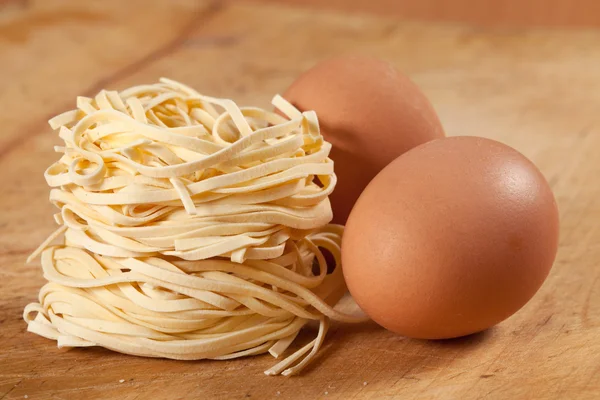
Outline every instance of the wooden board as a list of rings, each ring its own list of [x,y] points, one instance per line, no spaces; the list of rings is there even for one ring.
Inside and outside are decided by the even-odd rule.
[[[0,254],[0,399],[198,398],[357,399],[600,399],[600,173],[600,31],[496,30],[453,25],[400,22],[393,19],[288,8],[284,6],[184,0],[157,2],[113,0],[96,2],[31,0],[0,2],[0,122],[0,178],[2,184]],[[352,52],[368,53],[390,59],[416,81],[431,98],[449,134],[481,135],[506,142],[532,159],[549,179],[560,206],[562,225],[559,255],[549,279],[531,302],[513,317],[487,332],[463,339],[435,342],[408,340],[370,324],[334,326],[318,359],[300,377],[266,377],[261,373],[275,361],[268,355],[225,362],[212,361],[182,362],[125,356],[101,349],[58,350],[55,343],[26,332],[21,316],[24,305],[34,300],[44,281],[38,264],[24,265],[25,257],[55,228],[42,172],[57,156],[51,149],[59,140],[46,125],[47,118],[74,105],[76,95],[91,95],[100,87],[118,89],[168,76],[185,82],[208,94],[233,98],[242,103],[266,106],[272,94],[283,91],[298,73],[328,55]]]
[[[600,2],[593,0],[439,0],[371,0],[367,1],[355,0],[238,0],[243,1],[287,4],[296,6],[322,8],[341,11],[347,13],[369,13],[387,16],[395,16],[400,18],[427,21],[464,22],[480,26],[506,26],[519,27],[542,26],[577,26],[596,27],[600,26]]]

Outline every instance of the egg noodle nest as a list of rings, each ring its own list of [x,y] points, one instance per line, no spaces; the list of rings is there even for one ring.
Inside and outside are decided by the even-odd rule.
[[[204,96],[185,85],[163,78],[158,84],[136,86],[120,92],[102,91],[94,98],[78,97],[77,107],[48,121],[65,144],[54,149],[63,156],[45,171],[51,202],[61,211],[53,216],[60,227],[29,258],[40,256],[46,284],[39,292],[39,303],[28,304],[23,312],[29,331],[57,341],[59,347],[101,346],[121,353],[183,360],[228,359],[268,352],[275,357],[282,355],[309,321],[319,321],[318,336],[265,372],[269,375],[297,373],[311,361],[323,343],[330,321],[358,322],[364,318],[343,314],[332,307],[346,290],[340,268],[340,244],[343,226],[328,224],[333,216],[328,197],[337,183],[332,161],[327,157],[332,146],[321,137],[315,112],[300,112],[278,95],[272,102],[282,115],[254,107],[238,107],[233,101]],[[335,261],[333,272],[328,274],[323,248],[332,254]]]

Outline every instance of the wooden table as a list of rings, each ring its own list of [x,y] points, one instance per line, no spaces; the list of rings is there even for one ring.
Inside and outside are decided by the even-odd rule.
[[[600,399],[600,30],[483,29],[459,25],[404,22],[383,17],[344,14],[263,4],[176,0],[167,2],[121,1],[84,2],[72,1],[4,1],[0,3],[0,119],[1,213],[0,262],[0,399],[160,399],[164,398],[343,399]],[[226,362],[209,361],[181,362],[130,357],[100,349],[58,350],[55,343],[26,332],[21,316],[24,305],[34,300],[44,281],[38,264],[24,265],[25,257],[55,228],[42,172],[57,156],[51,148],[60,141],[45,123],[49,117],[74,106],[76,95],[92,95],[100,88],[120,89],[166,76],[188,83],[208,94],[233,98],[244,104],[266,105],[272,94],[283,91],[297,74],[328,55],[351,52],[368,53],[390,59],[420,85],[433,102],[449,135],[480,135],[500,140],[522,151],[540,167],[555,191],[562,219],[560,250],[550,277],[534,299],[516,315],[485,333],[458,340],[435,342],[408,340],[385,331],[370,323],[352,326],[335,325],[318,359],[299,378],[267,377],[262,372],[275,361],[269,355]]]

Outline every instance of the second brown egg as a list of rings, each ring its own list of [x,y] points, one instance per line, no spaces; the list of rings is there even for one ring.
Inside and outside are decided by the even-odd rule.
[[[399,72],[388,62],[367,56],[343,56],[323,61],[300,76],[284,93],[284,97],[302,111],[313,110],[317,113],[323,136],[334,145],[330,155],[334,163],[338,181],[335,191],[330,197],[334,216],[332,222],[344,224],[354,204],[366,186],[383,168],[400,155],[421,144],[445,135],[438,117],[430,102],[416,85],[407,77]]]

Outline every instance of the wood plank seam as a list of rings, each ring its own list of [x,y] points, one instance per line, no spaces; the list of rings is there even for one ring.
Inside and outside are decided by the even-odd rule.
[[[205,7],[200,7],[193,15],[190,20],[176,36],[169,42],[139,59],[125,66],[97,81],[87,89],[82,92],[81,96],[94,96],[97,92],[106,87],[111,83],[127,77],[135,73],[141,68],[152,64],[162,59],[180,48],[196,30],[196,29],[215,17],[226,8],[227,3],[220,0],[213,0]],[[23,135],[18,136],[11,140],[2,148],[0,148],[0,160],[26,141],[46,131],[44,128],[47,122],[45,121],[35,121],[31,126]],[[52,113],[55,115],[67,110],[70,106],[65,104],[60,109]]]

